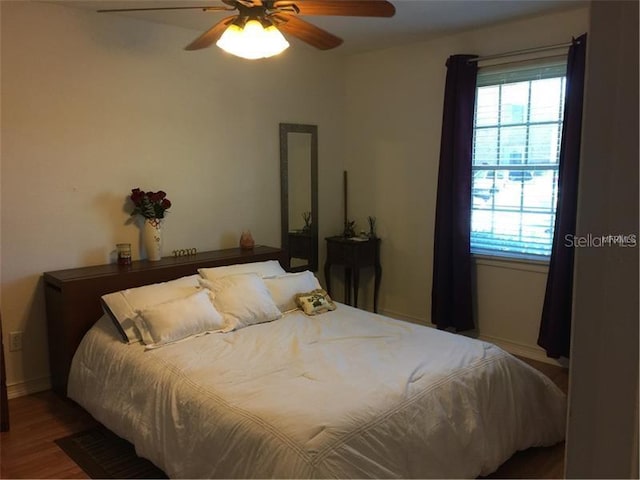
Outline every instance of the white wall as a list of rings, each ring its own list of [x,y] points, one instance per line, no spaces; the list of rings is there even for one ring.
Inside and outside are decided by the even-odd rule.
[[[165,224],[165,255],[176,249],[194,247],[201,251],[237,246],[242,229],[251,229],[256,243],[280,246],[280,208],[278,123],[315,123],[319,128],[320,234],[326,236],[340,220],[340,181],[342,169],[342,114],[344,91],[342,61],[300,44],[270,61],[249,62],[228,56],[215,47],[194,53],[182,50],[199,32],[46,3],[2,1],[2,144],[1,148],[2,318],[5,341],[11,331],[24,331],[24,351],[6,353],[8,383],[13,394],[47,385],[48,356],[41,272],[109,262],[116,242],[131,242],[134,259],[138,258],[139,228],[130,223],[124,200],[132,187],[166,191],[173,204]]]
[[[636,235],[636,247],[577,248],[575,253],[576,267],[575,273],[568,431],[567,435],[566,478],[638,478],[638,260],[638,193],[638,2],[602,2],[592,2],[588,50],[586,94],[583,130],[577,234],[583,237],[607,235]]]
[[[588,9],[583,8],[461,33],[409,46],[373,52],[351,57],[347,66],[345,166],[349,173],[349,217],[357,221],[358,229],[366,227],[368,215],[377,216],[378,233],[382,238],[381,251],[383,272],[380,309],[389,315],[424,323],[430,322],[434,220],[446,60],[449,55],[460,53],[483,55],[565,42],[588,30]],[[480,260],[476,265],[478,329],[480,335],[521,353],[543,359],[547,358],[536,343],[546,279],[546,267]],[[371,306],[371,278],[360,295]]]

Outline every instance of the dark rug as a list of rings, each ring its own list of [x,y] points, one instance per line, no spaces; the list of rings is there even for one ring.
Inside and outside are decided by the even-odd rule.
[[[167,479],[166,474],[149,461],[137,456],[133,445],[102,426],[98,426],[82,432],[80,432],[54,441],[91,479],[126,479],[141,478],[145,479],[156,478]]]

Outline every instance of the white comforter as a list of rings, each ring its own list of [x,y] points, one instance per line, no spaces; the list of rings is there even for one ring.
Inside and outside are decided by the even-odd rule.
[[[146,352],[142,345],[124,345],[107,316],[102,318],[85,337],[73,360],[68,395],[114,432],[135,444],[138,454],[149,459],[173,478],[232,478],[267,477],[324,478],[405,477],[470,478],[491,473],[516,451],[533,446],[551,445],[563,439],[565,427],[565,396],[553,383],[537,371],[493,345],[464,337],[372,314],[340,304],[336,311],[309,318],[300,313],[286,314],[282,319],[224,334],[211,334]]]

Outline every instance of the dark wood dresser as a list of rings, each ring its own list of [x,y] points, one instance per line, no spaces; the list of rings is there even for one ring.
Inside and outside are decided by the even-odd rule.
[[[378,296],[382,273],[380,261],[380,238],[369,238],[365,240],[354,240],[339,236],[326,238],[327,246],[327,255],[324,269],[328,293],[331,295],[331,267],[335,265],[345,266],[345,303],[351,304],[351,293],[353,289],[353,306],[357,307],[360,275],[360,269],[373,266],[375,275],[374,286],[374,312],[377,312]]]
[[[250,250],[243,250],[236,248],[207,252],[202,252],[195,255],[180,257],[165,257],[158,261],[139,260],[125,266],[111,264],[48,272],[44,273],[44,278],[49,347],[51,381],[53,390],[62,396],[66,396],[67,381],[72,358],[83,336],[88,330],[102,315],[100,297],[105,294],[139,286],[166,281],[197,273],[197,269],[242,263],[277,260],[284,265],[283,251],[279,249],[265,246],[257,246]]]

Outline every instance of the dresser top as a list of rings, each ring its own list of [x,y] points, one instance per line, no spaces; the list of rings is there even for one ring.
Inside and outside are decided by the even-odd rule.
[[[256,261],[256,257],[265,256],[271,257],[282,250],[278,248],[257,245],[253,249],[245,250],[234,248],[213,251],[201,252],[194,255],[182,256],[167,256],[158,261],[140,260],[134,261],[129,265],[120,265],[116,263],[45,272],[44,275],[47,282],[55,284],[62,282],[72,281],[105,276],[119,275],[165,269],[168,267],[207,264],[218,262],[228,264],[228,259],[238,259],[237,264],[247,260]]]

